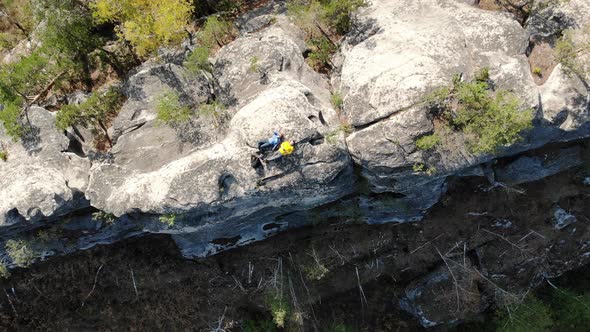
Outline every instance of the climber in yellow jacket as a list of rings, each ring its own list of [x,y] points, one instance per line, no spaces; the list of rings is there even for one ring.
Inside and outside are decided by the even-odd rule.
[[[267,157],[264,161],[268,162],[269,161],[275,161],[287,156],[291,155],[294,151],[295,147],[294,148],[295,142],[292,140],[288,141],[285,141],[281,143],[279,148],[277,152],[276,152],[268,158]]]

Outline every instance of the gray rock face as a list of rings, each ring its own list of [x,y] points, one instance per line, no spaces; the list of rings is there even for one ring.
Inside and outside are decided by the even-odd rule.
[[[322,205],[351,192],[351,159],[341,143],[329,144],[322,139],[337,126],[335,111],[329,106],[327,82],[305,64],[301,50],[289,31],[292,27],[286,21],[287,29],[280,24],[240,38],[225,47],[218,53],[215,64],[214,80],[205,85],[203,80],[192,83],[180,79],[182,69],[169,65],[143,69],[127,83],[130,99],[115,122],[115,131],[120,133],[109,162],[93,164],[86,196],[96,208],[118,215],[138,213],[147,214],[178,214],[180,222],[174,228],[148,227],[148,231],[175,233],[180,243],[193,243],[184,249],[187,255],[201,255],[211,251],[205,244],[214,239],[241,236],[244,242],[252,239],[245,234],[248,228],[256,239],[263,238],[267,232],[261,228],[283,214]],[[173,129],[156,123],[152,96],[165,85],[173,87],[193,101],[202,97],[203,86],[213,86],[211,93],[229,106],[227,113],[232,117],[225,128],[219,128],[197,145],[179,142]],[[251,168],[250,158],[259,140],[269,137],[273,130],[280,130],[287,138],[299,142],[293,155],[268,164],[263,170]],[[184,237],[198,236],[202,241],[180,241]],[[252,57],[256,57],[257,70],[253,70]],[[200,116],[195,121],[208,121]],[[262,81],[261,72],[268,81]]]
[[[537,87],[533,81],[525,52],[528,45],[528,33],[506,14],[481,10],[460,1],[421,0],[417,1],[374,1],[359,13],[360,26],[365,28],[369,33],[358,32],[344,44],[341,77],[336,79],[344,96],[344,114],[359,130],[347,138],[347,144],[355,162],[362,166],[362,173],[370,182],[372,189],[377,192],[393,192],[405,196],[398,199],[398,203],[408,207],[406,216],[399,219],[411,220],[437,202],[444,189],[444,179],[449,175],[457,175],[497,156],[476,156],[467,151],[463,137],[450,133],[443,138],[443,144],[434,151],[417,151],[415,145],[416,139],[433,132],[433,125],[428,117],[422,103],[426,95],[438,87],[448,85],[453,76],[462,73],[467,80],[479,69],[489,67],[490,77],[498,87],[512,91],[522,100],[524,107],[536,107],[538,111],[535,128],[529,132],[522,142],[503,150],[499,155],[509,155],[541,146],[552,141],[566,141],[590,135],[585,88],[578,79],[566,77],[558,67],[543,87]]]
[[[553,220],[554,228],[560,230],[572,224],[577,222],[577,218],[573,215],[569,213],[558,205],[556,205],[553,210]]]
[[[453,267],[444,265],[440,266],[432,272],[409,285],[406,289],[405,295],[400,301],[400,307],[407,312],[417,317],[424,327],[432,327],[444,323],[451,323],[457,320],[462,320],[471,315],[478,313],[483,309],[484,303],[477,285],[476,276],[466,271],[473,268],[472,264],[467,262],[465,267],[454,265]],[[456,295],[456,306],[453,310],[447,307],[449,294]]]
[[[556,4],[558,5],[545,6],[540,2],[536,3],[537,8],[531,12],[533,13],[526,23],[526,28],[533,36],[544,37],[549,37],[559,35],[565,29],[578,27],[582,27],[590,22],[590,18],[588,15],[590,12],[590,3],[584,0],[569,0]]]
[[[124,91],[128,99],[113,124],[114,134],[115,139],[126,133],[134,130],[155,119],[157,113],[155,109],[159,98],[166,92],[172,92],[178,94],[181,102],[195,106],[210,100],[212,83],[210,76],[203,72],[195,74],[190,73],[182,67],[173,63],[157,64],[148,62],[138,69],[135,75],[131,76],[124,86]]]
[[[56,217],[89,205],[83,195],[88,182],[87,176],[90,165],[89,161],[67,151],[70,140],[55,128],[53,115],[44,109],[33,106],[29,111],[29,119],[38,132],[33,142],[29,142],[29,151],[19,142],[14,142],[0,130],[0,139],[8,155],[6,162],[0,161],[0,214],[0,227],[16,223],[23,218],[33,222]]]
[[[503,183],[510,184],[515,184],[531,182],[553,175],[571,168],[579,166],[583,164],[583,151],[578,147],[574,147],[561,150],[556,153],[546,154],[543,156],[537,156],[533,157],[525,156],[519,158],[505,167],[496,170],[496,180]]]
[[[510,75],[520,82],[522,73],[518,64],[526,61],[524,54],[528,41],[528,35],[514,20],[503,14],[482,11],[463,3],[447,0],[392,1],[376,0],[360,13],[361,23],[371,27],[375,33],[359,43],[343,46],[343,62],[340,89],[344,96],[344,109],[352,124],[356,126],[366,125],[417,104],[433,89],[451,82],[453,75],[461,73],[468,75],[488,64],[492,76]],[[507,63],[499,65],[500,60],[510,60],[518,65]]]
[[[218,80],[218,93],[222,101],[232,106],[242,107],[271,85],[281,85],[290,81],[296,81],[309,87],[314,87],[313,94],[317,101],[329,105],[329,87],[327,82],[306,64],[302,55],[306,47],[301,34],[284,16],[279,16],[278,23],[256,33],[246,35],[238,39],[221,49],[217,54],[215,60],[215,75]]]

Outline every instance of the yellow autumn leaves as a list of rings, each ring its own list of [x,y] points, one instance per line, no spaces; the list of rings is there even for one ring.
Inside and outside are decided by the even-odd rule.
[[[190,18],[192,7],[190,0],[95,0],[91,5],[94,19],[99,23],[112,23],[117,25],[116,30],[120,36],[132,44],[137,54],[143,57],[155,51],[158,47],[178,43],[186,36],[185,30]]]

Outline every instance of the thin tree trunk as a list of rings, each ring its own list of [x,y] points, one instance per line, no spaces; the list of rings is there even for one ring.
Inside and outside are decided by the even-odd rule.
[[[332,45],[332,46],[336,47],[336,45],[332,40],[329,35],[321,26],[317,21],[314,21],[319,30],[322,34]]]
[[[103,130],[105,137],[107,140],[109,144],[109,147],[112,147],[113,145],[112,141],[109,135],[108,134],[108,130],[101,120],[99,120],[97,121],[102,130]]]
[[[80,57],[81,62],[82,62],[84,74],[84,82],[86,86],[86,91],[88,92],[92,91],[92,81],[90,63],[89,58],[87,54],[81,54]]]
[[[101,47],[97,48],[107,55],[108,61],[113,67],[114,69],[117,73],[120,78],[123,78],[125,75],[125,70],[123,66],[116,55],[116,54],[105,49]]]

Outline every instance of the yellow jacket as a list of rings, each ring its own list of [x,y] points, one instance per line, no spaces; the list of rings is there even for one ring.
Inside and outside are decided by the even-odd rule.
[[[280,153],[284,156],[286,156],[292,154],[294,150],[294,146],[288,141],[284,141],[286,142],[281,143],[279,150]]]

